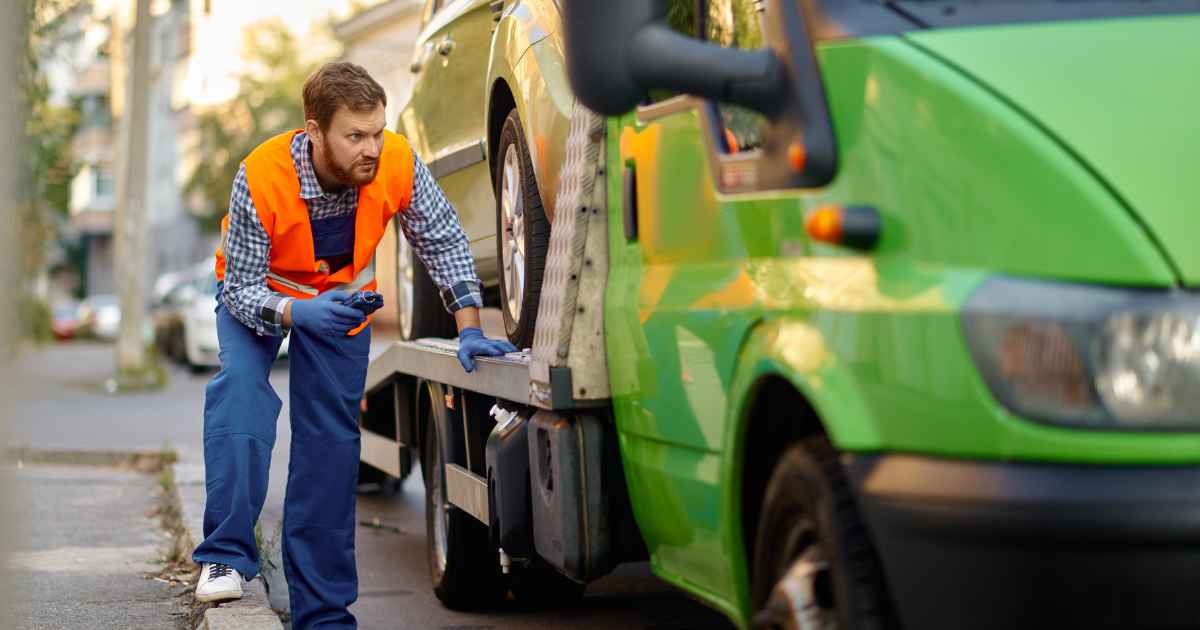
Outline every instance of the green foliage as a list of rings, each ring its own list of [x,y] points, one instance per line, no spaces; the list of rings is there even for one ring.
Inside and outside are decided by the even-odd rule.
[[[247,67],[238,78],[238,95],[230,101],[200,114],[197,118],[199,141],[204,155],[189,178],[185,190],[190,195],[199,197],[201,204],[196,216],[205,230],[216,231],[227,210],[231,184],[242,160],[257,144],[274,135],[303,125],[302,86],[305,80],[325,59],[308,59],[309,42],[298,40],[280,21],[270,21],[249,32],[244,45]]]
[[[49,90],[38,61],[49,55],[56,43],[63,20],[81,5],[80,0],[24,0],[31,20],[23,67],[23,90],[26,106],[26,149],[22,166],[23,200],[19,207],[20,231],[19,237],[23,247],[22,272],[29,278],[43,263],[45,243],[56,237],[53,214],[65,218],[69,213],[70,186],[75,170],[71,142],[80,122],[76,107],[55,105],[48,102]]]
[[[53,333],[51,325],[51,310],[46,303],[28,296],[22,296],[20,307],[20,319],[22,336],[37,343],[45,343],[53,340]]]

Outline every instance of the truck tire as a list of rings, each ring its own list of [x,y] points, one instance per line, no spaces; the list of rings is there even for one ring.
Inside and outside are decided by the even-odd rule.
[[[395,227],[397,240],[396,289],[395,300],[399,333],[402,339],[408,341],[427,337],[452,338],[457,335],[454,321],[445,309],[438,289],[426,268],[417,256],[400,229],[396,218]]]
[[[455,610],[479,610],[494,606],[503,600],[507,592],[500,572],[498,550],[492,547],[486,527],[469,514],[450,505],[446,497],[441,440],[434,417],[431,413],[423,446],[423,460],[426,490],[425,508],[428,560],[432,585],[436,596],[448,608]]]
[[[495,156],[494,173],[497,224],[496,239],[497,255],[500,266],[500,306],[509,340],[519,348],[531,347],[533,338],[550,235],[550,223],[545,214],[518,113],[514,108],[508,115],[501,130]]]
[[[752,579],[753,628],[799,630],[836,627],[845,630],[880,630],[898,627],[877,556],[833,447],[824,436],[811,437],[788,449],[777,463],[767,487],[760,515],[753,556]]]

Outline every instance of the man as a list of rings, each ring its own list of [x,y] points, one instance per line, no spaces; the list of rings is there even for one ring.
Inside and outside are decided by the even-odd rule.
[[[258,574],[259,559],[253,531],[266,497],[269,464],[281,402],[267,379],[284,334],[289,334],[291,447],[284,513],[282,552],[294,626],[298,630],[357,627],[347,607],[357,599],[354,511],[360,440],[357,418],[365,384],[371,328],[363,313],[344,304],[354,291],[375,289],[374,252],[392,217],[398,215],[405,236],[428,269],[460,331],[460,362],[471,372],[474,356],[494,356],[517,350],[506,341],[485,339],[479,327],[480,287],[467,242],[456,215],[429,172],[402,137],[385,130],[385,92],[360,66],[331,62],[314,73],[303,86],[305,127],[267,140],[245,158],[235,178],[229,212],[222,225],[222,246],[217,251],[216,273],[221,286],[216,306],[221,368],[206,390],[204,429],[207,498],[204,520],[204,538],[191,557],[203,567],[196,594],[202,602],[241,598],[243,581]]]

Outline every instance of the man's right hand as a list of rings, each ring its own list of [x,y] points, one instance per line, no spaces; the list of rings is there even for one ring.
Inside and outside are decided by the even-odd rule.
[[[305,300],[295,299],[290,302],[284,315],[285,325],[290,324],[309,333],[330,336],[343,336],[364,322],[366,318],[361,311],[342,304],[351,297],[344,291],[333,290],[321,294],[314,298]]]

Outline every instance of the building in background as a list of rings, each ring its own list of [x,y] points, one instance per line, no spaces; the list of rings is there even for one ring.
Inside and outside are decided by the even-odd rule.
[[[364,10],[336,24],[333,33],[343,46],[342,59],[362,66],[381,84],[387,95],[387,120],[390,128],[396,130],[399,113],[411,94],[412,74],[409,67],[416,38],[419,33],[421,11],[424,4],[423,0],[388,0]],[[379,289],[390,305],[395,298],[396,264],[380,264],[377,269]],[[380,244],[377,256],[380,261],[394,261],[396,256],[396,235],[394,230],[389,230]],[[395,308],[384,308],[375,315],[379,324],[393,326],[398,325]]]
[[[421,1],[263,0],[248,3],[235,0],[152,0],[149,119],[141,123],[149,125],[149,178],[144,184],[149,238],[147,283],[164,273],[182,270],[211,255],[218,235],[202,233],[192,215],[199,207],[199,199],[186,195],[183,186],[208,149],[200,144],[195,123],[197,113],[228,101],[237,95],[239,75],[249,68],[244,49],[246,30],[268,19],[282,21],[290,31],[307,38],[313,55],[328,54],[322,46],[337,45],[325,36],[311,35],[332,24],[349,57],[368,68],[389,93],[389,120],[393,121],[409,89],[408,59],[417,33]],[[81,109],[81,123],[73,144],[78,170],[71,187],[69,228],[82,238],[86,252],[85,286],[88,294],[115,293],[113,234],[117,196],[127,137],[125,119],[136,0],[90,0],[77,5],[63,30],[63,52],[48,71],[49,82],[64,103],[74,99]]]

